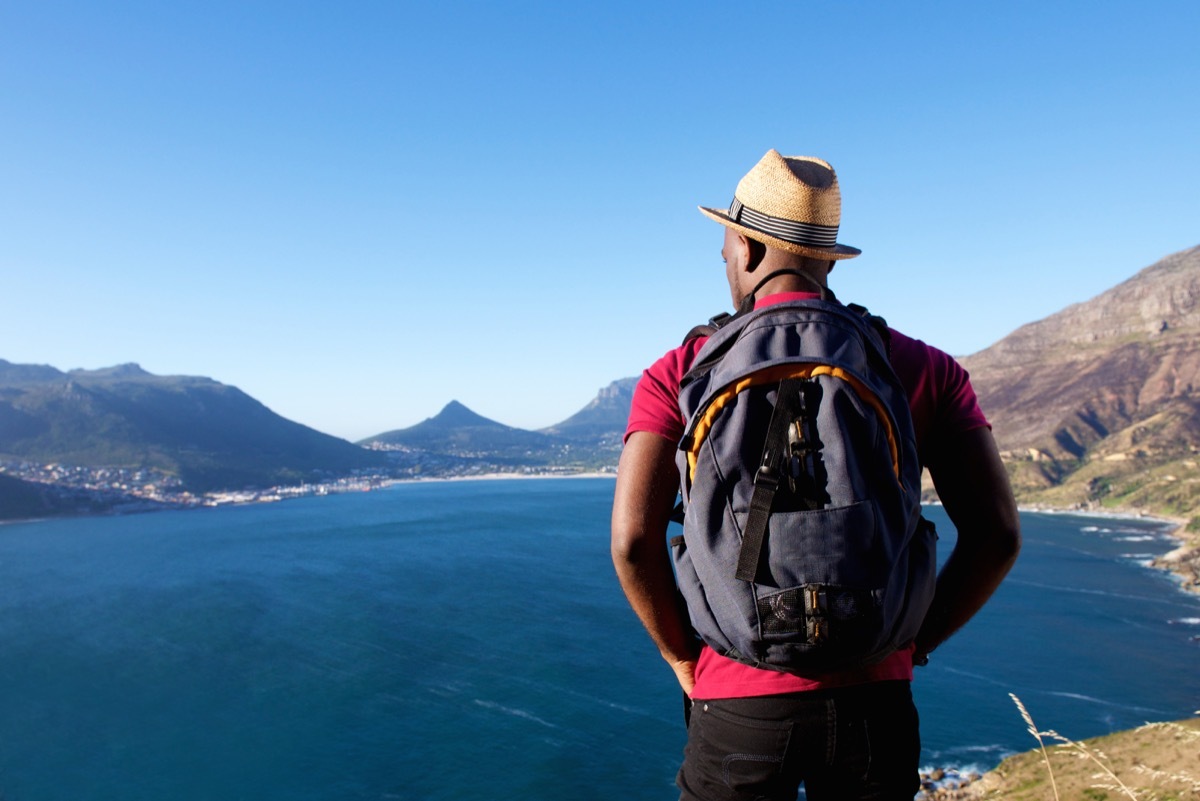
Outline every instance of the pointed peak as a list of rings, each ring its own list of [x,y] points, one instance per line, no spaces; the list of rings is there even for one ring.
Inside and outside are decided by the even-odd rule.
[[[446,425],[459,427],[464,426],[499,426],[499,424],[478,414],[456,400],[452,400],[434,417],[428,421],[441,425]]]

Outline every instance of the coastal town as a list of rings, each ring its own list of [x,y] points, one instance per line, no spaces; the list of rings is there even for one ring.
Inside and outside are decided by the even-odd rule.
[[[274,502],[305,497],[372,491],[404,481],[498,477],[544,477],[579,475],[581,470],[565,467],[505,466],[487,462],[470,463],[452,462],[424,468],[412,465],[383,471],[359,470],[347,475],[300,483],[257,488],[225,489],[202,492],[187,490],[179,477],[153,468],[94,467],[40,462],[0,461],[0,473],[44,488],[68,514],[121,514],[173,509],[187,509]],[[615,468],[600,468],[595,473],[615,473]]]
[[[289,486],[196,492],[188,491],[178,477],[153,468],[94,467],[55,463],[41,464],[26,462],[0,461],[0,473],[43,486],[80,512],[128,513],[173,508],[213,507],[232,504],[260,503],[339,492],[367,491],[396,480],[381,474],[351,475],[330,480]]]

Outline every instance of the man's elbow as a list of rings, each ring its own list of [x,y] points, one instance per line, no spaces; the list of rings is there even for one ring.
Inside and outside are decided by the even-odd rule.
[[[1022,539],[1019,517],[1014,508],[1011,514],[1000,513],[987,522],[977,527],[969,538],[963,538],[960,529],[960,541],[966,539],[970,547],[984,555],[986,560],[1006,572],[1016,561],[1022,546]]]
[[[994,542],[998,558],[1007,566],[1011,566],[1016,560],[1022,547],[1022,537],[1018,518],[999,528],[994,538]]]
[[[972,559],[980,566],[986,566],[1002,574],[1006,573],[1016,561],[1022,546],[1022,537],[1019,517],[1014,503],[1010,508],[1007,504],[994,504],[986,509],[975,506],[969,514],[962,514],[962,506],[946,506],[957,532],[957,538],[954,550]]]
[[[610,549],[612,558],[614,564],[628,564],[632,562],[635,549],[635,539],[625,532],[614,527],[612,532]]]
[[[642,560],[647,550],[649,539],[644,528],[640,527],[614,523],[612,530],[610,548],[612,559],[616,565],[633,565]]]
[[[621,503],[619,494],[618,499],[614,504],[610,524],[611,539],[609,544],[614,563],[632,563],[635,559],[646,530],[644,516],[637,508],[627,503]]]
[[[1003,486],[1003,492],[999,493],[997,502],[998,508],[993,519],[993,533],[992,538],[995,542],[998,550],[1010,563],[1016,559],[1022,547],[1022,540],[1020,514],[1006,475]]]

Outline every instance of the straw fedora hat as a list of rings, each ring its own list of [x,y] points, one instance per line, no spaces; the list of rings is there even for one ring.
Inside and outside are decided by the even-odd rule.
[[[860,249],[836,243],[840,218],[841,196],[836,174],[828,162],[812,157],[784,157],[772,148],[740,181],[729,209],[699,208],[702,213],[720,223],[768,246],[804,256],[835,260],[853,258],[861,253]]]

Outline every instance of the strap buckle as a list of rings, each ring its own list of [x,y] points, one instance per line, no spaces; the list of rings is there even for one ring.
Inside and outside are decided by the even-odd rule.
[[[778,488],[780,481],[779,474],[773,463],[774,460],[768,455],[756,473],[753,484],[756,486],[762,486],[766,489],[773,491]]]

